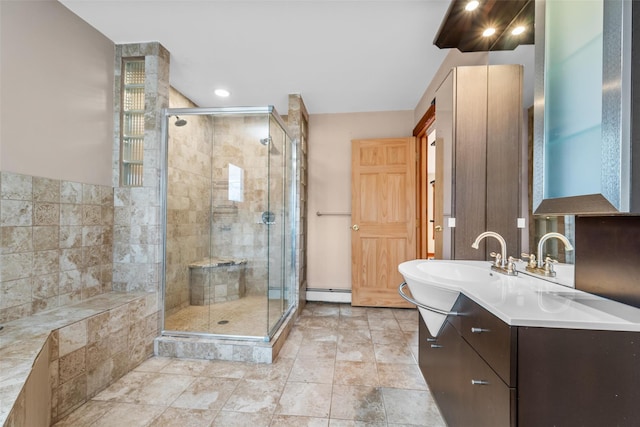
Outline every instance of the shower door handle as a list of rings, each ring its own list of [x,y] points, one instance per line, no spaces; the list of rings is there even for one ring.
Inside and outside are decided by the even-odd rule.
[[[359,230],[359,226],[356,224],[355,223],[352,227],[352,228],[354,231],[358,231]]]

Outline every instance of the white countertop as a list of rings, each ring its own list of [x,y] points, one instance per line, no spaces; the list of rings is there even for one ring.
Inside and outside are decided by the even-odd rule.
[[[640,309],[542,279],[521,273],[514,277],[493,272],[493,276],[498,280],[470,283],[458,282],[446,285],[448,289],[457,290],[489,311],[509,325],[516,326],[601,330],[640,331]],[[407,281],[423,281],[426,275],[416,267],[420,262],[432,262],[427,260],[415,260],[401,264],[400,270]],[[490,263],[485,261],[447,261],[485,268],[490,272]],[[430,302],[418,301],[426,304]]]

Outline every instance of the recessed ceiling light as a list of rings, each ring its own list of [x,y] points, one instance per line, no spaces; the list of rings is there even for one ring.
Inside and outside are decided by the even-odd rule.
[[[214,91],[215,95],[216,95],[220,97],[227,97],[231,94],[230,93],[228,90],[224,89],[217,89]]]
[[[465,9],[467,11],[472,11],[476,9],[479,5],[479,1],[475,0],[471,0],[466,4]]]
[[[486,28],[482,34],[485,37],[489,37],[495,34],[496,30],[496,29],[491,27],[491,28]]]
[[[512,31],[512,35],[519,35],[525,32],[525,27],[523,26],[516,26]]]

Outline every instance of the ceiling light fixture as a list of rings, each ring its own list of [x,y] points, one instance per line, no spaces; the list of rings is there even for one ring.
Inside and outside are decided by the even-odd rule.
[[[525,27],[521,25],[514,28],[511,33],[513,35],[519,35],[525,32]]]
[[[489,37],[495,34],[496,33],[496,29],[492,27],[485,29],[482,34],[485,37]]]
[[[450,0],[449,8],[434,39],[434,44],[441,49],[457,48],[460,52],[479,52],[512,50],[521,45],[534,44],[535,0]],[[489,27],[495,27],[495,33],[484,33],[484,38],[481,34]],[[518,35],[519,30],[512,34],[513,29],[519,26],[524,27],[524,31]],[[471,12],[467,9],[473,8],[472,1],[478,1],[476,9]]]
[[[479,5],[479,1],[475,0],[471,0],[466,4],[465,9],[467,11],[472,11],[476,9]]]
[[[230,92],[228,90],[224,89],[216,89],[214,92],[214,94],[220,97],[226,97],[230,96]]]

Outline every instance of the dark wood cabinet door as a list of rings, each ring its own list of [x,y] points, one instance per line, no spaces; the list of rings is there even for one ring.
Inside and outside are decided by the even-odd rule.
[[[446,323],[437,339],[430,335],[421,317],[419,328],[419,366],[428,385],[444,418],[450,426],[460,425],[460,412],[462,395],[461,382],[460,356],[462,341],[455,329],[448,323]]]
[[[450,427],[505,427],[514,426],[515,414],[515,391],[507,386],[499,377],[461,336],[451,323],[447,322],[437,338],[432,337],[428,332],[424,322],[420,319],[419,340],[419,366],[445,420]]]
[[[457,426],[492,427],[515,427],[515,413],[511,411],[515,404],[515,389],[509,388],[486,362],[466,342],[461,347],[461,386],[464,402],[469,402],[461,408],[462,418]]]
[[[501,320],[462,294],[457,302],[457,310],[461,315],[456,326],[462,336],[496,372],[506,384],[512,387],[516,387],[516,351],[517,329],[509,326]]]
[[[534,328],[520,327],[518,331],[518,423],[519,427],[560,426],[619,426],[640,426],[640,334],[633,332]]]

